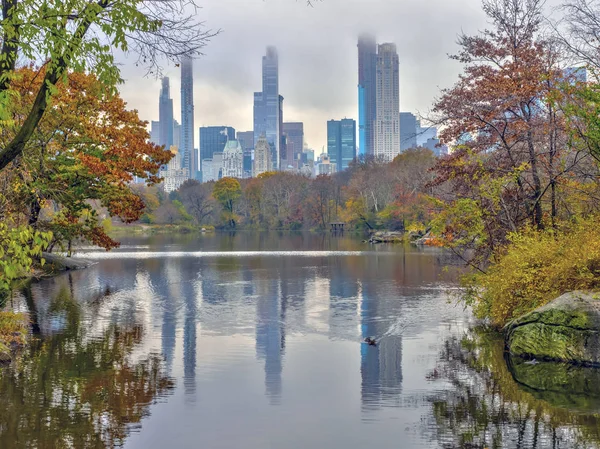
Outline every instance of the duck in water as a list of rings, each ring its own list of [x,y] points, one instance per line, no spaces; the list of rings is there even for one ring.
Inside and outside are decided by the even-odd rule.
[[[375,339],[370,337],[368,337],[364,339],[364,342],[368,344],[368,345],[375,346],[377,345],[377,343]]]

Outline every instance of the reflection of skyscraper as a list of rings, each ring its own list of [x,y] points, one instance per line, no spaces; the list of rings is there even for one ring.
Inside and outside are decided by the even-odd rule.
[[[177,318],[177,308],[176,299],[182,297],[180,289],[181,283],[181,273],[177,265],[174,261],[165,265],[163,279],[165,279],[166,289],[162,296],[163,302],[162,319],[161,340],[162,350],[166,365],[166,372],[170,374],[173,361],[176,342]]]
[[[185,306],[183,346],[184,378],[184,389],[186,395],[194,394],[196,389],[196,345],[197,337],[196,333],[197,321],[197,307],[198,295],[201,295],[201,286],[197,286],[196,283],[189,281],[196,276],[196,267],[190,263],[182,264],[182,268],[186,274],[182,287]]]
[[[360,303],[361,335],[363,339],[369,336],[375,337],[378,341],[378,346],[371,346],[361,343],[361,393],[363,410],[374,410],[390,404],[398,398],[402,384],[402,337],[398,335],[387,335],[387,323],[381,320],[381,316],[392,317],[401,316],[401,311],[395,309],[394,305],[401,302],[386,302],[372,284],[364,284],[359,295]]]
[[[331,266],[329,288],[330,306],[330,332],[341,338],[354,339],[356,335],[357,318],[358,296],[359,285],[356,278],[346,273],[347,266],[339,259],[334,259]]]
[[[257,301],[256,312],[257,316],[256,335],[256,352],[257,358],[265,361],[265,381],[266,393],[273,405],[278,405],[280,401],[282,385],[281,386],[282,365],[284,341],[284,336],[281,325],[281,306],[278,285],[277,281],[270,281],[264,280],[260,283],[265,287],[262,292],[258,291],[259,298]]]

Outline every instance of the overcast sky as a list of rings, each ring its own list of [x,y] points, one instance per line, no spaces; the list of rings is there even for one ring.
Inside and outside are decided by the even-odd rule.
[[[302,0],[197,0],[204,7],[198,11],[198,20],[205,22],[207,28],[223,30],[208,45],[194,66],[195,146],[198,146],[198,126],[229,125],[240,131],[252,130],[253,92],[261,90],[261,59],[267,45],[275,45],[279,53],[280,75],[280,94],[284,96],[284,121],[302,121],[305,125],[305,136],[310,147],[318,151],[326,144],[326,120],[357,117],[357,36],[365,31],[375,34],[379,43],[393,42],[397,45],[400,62],[400,110],[426,114],[441,88],[452,86],[461,67],[446,55],[455,52],[457,35],[462,31],[473,33],[486,26],[486,19],[481,10],[480,0],[324,0],[311,8]],[[122,95],[131,107],[137,109],[144,120],[157,120],[160,80],[144,77],[130,61],[124,61]],[[175,116],[180,121],[180,71],[173,66],[165,68],[165,74],[170,77]]]

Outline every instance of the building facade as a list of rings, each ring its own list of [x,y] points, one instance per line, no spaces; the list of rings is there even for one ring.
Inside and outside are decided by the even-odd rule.
[[[173,141],[174,141],[173,145],[178,147],[179,148],[180,148],[181,138],[181,125],[176,121],[178,120],[174,120],[173,123]]]
[[[193,92],[193,62],[192,58],[188,56],[183,56],[181,63],[181,120],[180,143],[180,150],[182,157],[184,166],[189,170],[191,179],[199,179],[199,171],[198,162],[194,155],[194,115]]]
[[[254,151],[253,170],[253,177],[256,177],[261,174],[267,172],[272,171],[272,156],[271,158],[272,151],[268,142],[265,136],[261,136],[258,140],[255,145]]]
[[[448,148],[447,146],[440,143],[439,139],[435,138],[430,138],[425,142],[426,143],[422,146],[430,150],[438,157],[444,156],[448,154]]]
[[[178,190],[184,182],[189,179],[189,173],[187,169],[182,167],[181,156],[176,146],[171,146],[170,151],[175,155],[169,162],[165,170],[162,170],[161,175],[163,178],[162,186],[165,192],[169,193]]]
[[[223,160],[222,177],[243,178],[243,148],[238,140],[229,140],[226,144],[223,153]]]
[[[374,125],[376,117],[376,101],[377,96],[376,87],[377,46],[375,37],[368,34],[364,34],[359,37],[358,44],[358,79],[359,129],[359,144],[360,154],[374,154]]]
[[[417,136],[419,128],[419,122],[416,116],[411,113],[407,112],[400,112],[400,151],[402,152],[408,149],[415,148],[417,147]]]
[[[211,159],[212,161],[214,153],[223,153],[227,140],[235,140],[236,133],[234,127],[224,126],[209,126],[207,127],[200,127],[199,130],[200,160],[202,161],[200,169],[201,171],[201,179],[204,183],[207,181],[204,176],[204,160]]]
[[[281,130],[283,98],[279,94],[278,57],[277,51],[275,47],[270,46],[262,60],[262,92],[256,92],[254,95],[254,140],[255,148],[259,139],[264,135],[269,145],[271,153],[271,163],[273,167],[278,168],[280,159],[280,145],[282,138]]]
[[[203,177],[202,181],[207,182],[216,181],[222,178],[223,164],[223,152],[216,152],[212,154],[212,158],[204,159],[202,161],[203,172],[202,173]]]
[[[174,145],[174,128],[173,105],[173,101],[170,96],[170,82],[168,77],[164,77],[162,80],[162,85],[159,98],[159,145],[169,148]]]
[[[160,121],[151,121],[150,142],[154,143],[156,145],[160,145]]]
[[[317,162],[314,167],[315,167],[315,176],[324,175],[330,175],[334,174],[337,170],[336,169],[336,164],[332,162],[328,154],[322,153]]]
[[[335,165],[337,172],[345,170],[356,157],[356,121],[352,119],[343,119],[339,121],[333,120],[328,121],[327,126],[327,155],[331,164]]]
[[[379,44],[377,57],[376,108],[375,133],[375,148],[374,155],[378,158],[388,161],[393,160],[400,152],[400,125],[399,96],[399,61],[396,49],[396,45],[392,43]]]
[[[286,160],[288,166],[291,166],[298,169],[304,145],[304,127],[302,122],[283,122],[283,133],[286,138],[287,149]]]
[[[437,136],[437,128],[433,127],[421,126],[420,120],[417,123],[417,147],[426,147],[426,142],[430,139],[435,139]]]
[[[245,132],[237,132],[237,139],[240,143],[242,147],[244,155],[244,178],[252,177],[252,162],[254,147],[254,131],[247,131]]]

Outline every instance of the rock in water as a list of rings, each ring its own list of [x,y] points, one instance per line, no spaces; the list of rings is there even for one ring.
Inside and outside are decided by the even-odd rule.
[[[588,292],[575,291],[563,295],[549,303],[513,321],[506,326],[506,341],[509,351],[514,355],[542,360],[553,360],[586,365],[600,365],[600,294]]]

